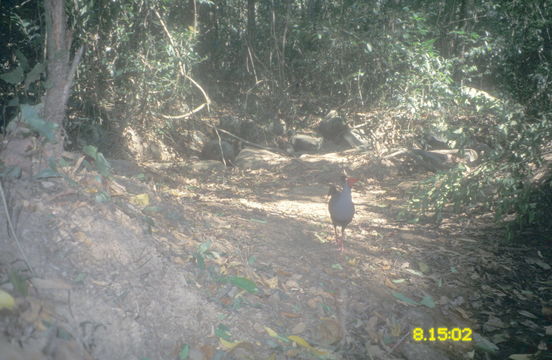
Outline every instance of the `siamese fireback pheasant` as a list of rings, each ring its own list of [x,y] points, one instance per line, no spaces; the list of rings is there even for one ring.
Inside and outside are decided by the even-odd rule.
[[[355,208],[352,200],[351,191],[351,186],[359,180],[355,178],[349,178],[343,175],[342,179],[343,183],[341,191],[338,191],[334,185],[330,186],[329,193],[330,198],[328,206],[335,234],[337,244],[341,252],[343,252],[344,248],[345,229],[352,220],[355,212]],[[337,226],[341,226],[341,236],[338,235]]]

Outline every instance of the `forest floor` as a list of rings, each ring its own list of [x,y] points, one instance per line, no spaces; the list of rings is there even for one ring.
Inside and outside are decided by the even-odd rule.
[[[543,300],[552,290],[550,274],[550,250],[503,244],[489,216],[452,218],[438,226],[398,222],[397,217],[414,185],[424,177],[374,179],[363,153],[348,151],[322,155],[308,155],[263,169],[245,170],[239,168],[195,170],[188,165],[163,167],[151,164],[140,167],[124,162],[114,162],[113,177],[109,183],[99,183],[97,174],[73,175],[79,185],[71,188],[64,179],[49,179],[10,187],[27,199],[13,205],[21,248],[34,270],[34,275],[22,270],[14,277],[13,266],[24,269],[21,253],[3,228],[0,262],[4,285],[9,277],[17,294],[17,278],[33,277],[26,296],[18,295],[16,311],[1,318],[0,354],[19,351],[15,344],[22,344],[28,355],[14,359],[27,359],[39,352],[55,359],[89,359],[82,349],[96,359],[303,359],[503,359],[514,352],[533,353],[550,345],[550,304]],[[357,213],[347,232],[344,254],[337,250],[327,209],[328,184],[338,182],[342,164],[348,165],[349,175],[362,179],[352,188]],[[453,339],[430,341],[430,330],[447,327]],[[94,201],[94,188],[109,187],[112,198],[106,202]],[[425,341],[413,341],[418,327],[424,330]]]

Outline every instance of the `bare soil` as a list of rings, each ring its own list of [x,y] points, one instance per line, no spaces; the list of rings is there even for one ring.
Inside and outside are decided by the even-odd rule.
[[[503,358],[518,344],[526,352],[536,353],[547,339],[546,297],[551,293],[550,254],[545,249],[503,246],[488,217],[457,217],[440,225],[406,224],[395,219],[416,182],[422,179],[395,176],[377,180],[362,153],[347,152],[323,155],[311,155],[262,170],[229,169],[192,171],[188,166],[133,165],[115,166],[113,180],[102,184],[95,173],[80,177],[78,187],[59,179],[9,185],[7,190],[23,199],[9,205],[21,248],[35,272],[26,271],[14,237],[8,237],[7,227],[2,229],[0,262],[3,288],[17,297],[17,310],[0,312],[1,344],[10,344],[14,359],[29,359],[38,354],[55,359],[176,359],[180,358],[201,359],[468,359]],[[352,190],[357,212],[347,232],[344,254],[337,251],[327,210],[327,185],[338,180],[343,164],[348,164],[350,174],[361,179]],[[429,328],[470,329],[500,349],[486,356],[484,341],[413,341],[414,328]],[[14,270],[31,285],[26,296],[19,294],[9,276]],[[107,202],[95,201],[97,188],[105,188],[112,196]]]

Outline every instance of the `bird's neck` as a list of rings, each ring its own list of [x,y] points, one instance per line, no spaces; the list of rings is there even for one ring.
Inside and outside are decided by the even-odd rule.
[[[351,197],[351,189],[347,182],[344,182],[342,192],[343,195],[346,196]]]

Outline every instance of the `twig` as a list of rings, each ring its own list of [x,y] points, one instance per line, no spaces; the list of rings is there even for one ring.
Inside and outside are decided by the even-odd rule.
[[[401,344],[402,344],[407,337],[410,333],[410,331],[408,331],[393,347],[389,349],[388,354],[392,354],[393,351]]]
[[[181,119],[186,118],[199,111],[207,105],[207,103],[204,103],[187,113],[179,115],[168,115],[160,114],[161,117],[168,119]]]
[[[222,147],[222,141],[218,130],[216,127],[214,128],[218,139],[218,143],[221,155],[221,158],[224,165],[226,167],[227,165],[225,160],[224,151]]]
[[[285,155],[285,156],[289,156],[290,155],[281,150],[276,148],[268,147],[248,141],[234,134],[223,129],[218,128],[214,127],[216,126],[210,125],[216,129],[220,132],[224,133],[248,145],[266,150],[274,152]]]
[[[32,275],[36,275],[25,253],[22,248],[19,240],[15,231],[10,215],[8,208],[6,199],[2,183],[0,180],[0,192],[5,212],[6,212],[6,217],[8,222],[9,228],[16,242],[16,244],[20,253],[27,265]]]

